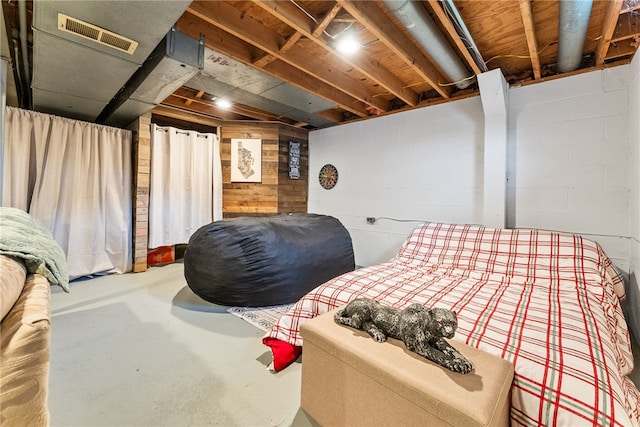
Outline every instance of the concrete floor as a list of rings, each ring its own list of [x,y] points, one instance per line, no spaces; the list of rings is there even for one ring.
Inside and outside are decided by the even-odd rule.
[[[261,343],[263,331],[226,312],[226,308],[201,300],[187,286],[183,274],[183,265],[179,263],[160,267],[153,267],[144,273],[106,276],[72,283],[70,295],[52,287],[52,331],[49,403],[52,427],[83,426],[203,426],[208,425],[231,426],[283,426],[308,427],[316,424],[299,409],[301,364],[296,363],[276,375],[267,371],[266,366],[271,360],[269,349]],[[631,378],[640,387],[640,352],[635,345],[636,366]]]
[[[218,306],[202,300],[190,291],[183,276],[183,265],[178,263],[149,269],[146,273],[107,276],[72,283],[70,295],[52,288],[52,333],[49,405],[52,426],[191,426],[210,425],[233,426],[309,426],[313,424],[299,408],[301,364],[296,363],[276,375],[266,370],[266,366],[271,360],[269,349],[260,342],[264,332],[225,311],[227,307]]]

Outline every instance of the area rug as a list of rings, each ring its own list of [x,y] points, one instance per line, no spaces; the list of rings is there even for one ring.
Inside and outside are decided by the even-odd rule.
[[[284,304],[286,305],[271,306],[255,308],[247,307],[232,307],[227,310],[230,313],[242,319],[266,332],[269,331],[273,324],[275,324],[281,316],[287,312],[294,304]]]

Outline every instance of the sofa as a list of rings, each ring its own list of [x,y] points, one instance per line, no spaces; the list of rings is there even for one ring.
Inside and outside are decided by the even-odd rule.
[[[0,324],[0,425],[5,426],[47,426],[49,421],[47,401],[49,374],[49,347],[51,331],[50,326],[50,284],[44,276],[39,274],[28,274],[23,261],[18,258],[0,255],[0,285],[2,289],[2,320]]]
[[[50,314],[50,285],[59,285],[68,293],[69,287],[65,254],[47,229],[27,213],[19,209],[2,207],[0,213],[0,312],[1,316],[0,329],[0,426],[46,426],[50,423],[47,403],[49,376],[51,327]]]

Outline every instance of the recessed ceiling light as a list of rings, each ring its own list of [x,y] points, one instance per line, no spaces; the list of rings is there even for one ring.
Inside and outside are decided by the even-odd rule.
[[[220,108],[225,109],[229,109],[231,106],[232,105],[230,101],[226,99],[220,99],[216,100],[216,105]]]
[[[336,44],[336,48],[339,52],[347,55],[352,54],[356,52],[361,49],[361,44],[352,36],[346,36],[339,39]]]

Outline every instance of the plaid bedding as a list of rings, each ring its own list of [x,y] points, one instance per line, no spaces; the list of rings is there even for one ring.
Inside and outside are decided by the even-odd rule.
[[[299,328],[303,322],[363,295],[399,309],[415,301],[429,307],[440,306],[457,312],[459,323],[454,339],[507,359],[516,366],[512,388],[511,423],[524,426],[591,425],[611,426],[640,425],[640,394],[627,375],[634,368],[628,332],[619,302],[624,293],[622,280],[599,245],[578,235],[532,230],[491,229],[480,226],[433,223],[425,223],[414,230],[395,257],[390,262],[353,271],[331,280],[307,294],[271,328],[264,340],[281,341],[294,346],[302,346]]]

